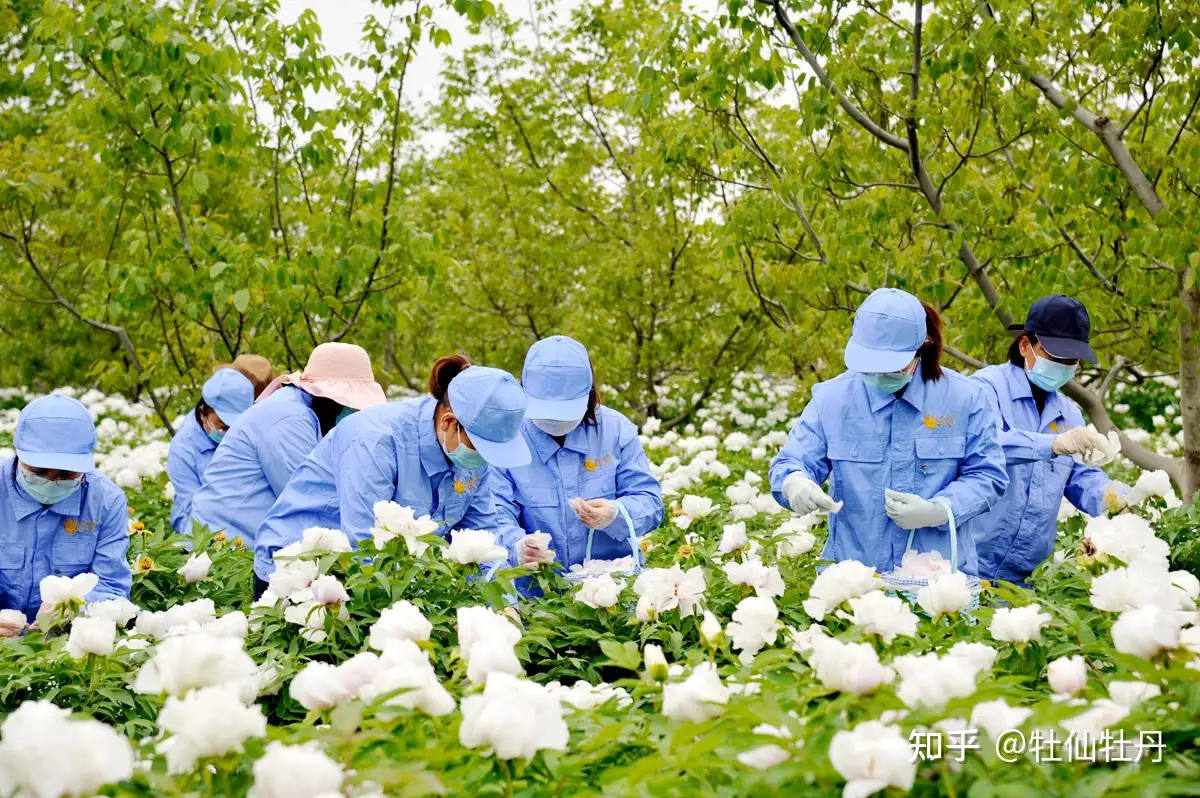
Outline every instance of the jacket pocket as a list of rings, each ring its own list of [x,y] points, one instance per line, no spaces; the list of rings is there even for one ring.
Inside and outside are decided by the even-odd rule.
[[[966,454],[966,435],[933,435],[916,438],[915,443],[918,485],[923,485],[934,491],[938,490],[957,476],[959,466]]]

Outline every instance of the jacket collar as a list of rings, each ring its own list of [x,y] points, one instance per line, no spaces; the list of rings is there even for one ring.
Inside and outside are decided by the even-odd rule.
[[[923,408],[923,403],[925,398],[926,386],[922,376],[921,365],[918,361],[912,380],[907,386],[900,400],[906,402],[920,412]],[[864,380],[863,384],[868,396],[871,410],[874,414],[898,399],[894,394],[883,394],[867,386]]]

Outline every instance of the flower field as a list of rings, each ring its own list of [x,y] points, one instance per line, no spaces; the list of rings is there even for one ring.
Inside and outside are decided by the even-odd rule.
[[[54,612],[40,615],[37,629],[0,645],[0,795],[249,795],[263,798],[388,795],[864,795],[1193,794],[1200,792],[1200,583],[1192,573],[1196,521],[1160,473],[1138,475],[1119,462],[1109,470],[1133,484],[1132,511],[1110,519],[1062,513],[1058,551],[1035,575],[1031,590],[985,584],[978,610],[965,580],[930,555],[906,558],[904,571],[934,579],[909,597],[886,591],[874,570],[850,561],[817,572],[825,524],[820,517],[797,518],[776,504],[766,484],[767,468],[805,397],[795,384],[743,375],[702,409],[693,427],[665,431],[651,418],[641,432],[670,507],[665,525],[642,540],[647,568],[634,575],[632,559],[591,566],[586,574],[485,568],[497,548],[487,532],[460,534],[452,544],[430,535],[435,525],[394,504],[379,504],[372,541],[355,554],[338,530],[309,529],[302,543],[283,552],[265,598],[251,605],[251,555],[240,542],[198,531],[187,546],[169,532],[165,431],[153,432],[148,408],[91,392],[80,397],[99,418],[101,469],[127,490],[131,511],[132,601],[81,605],[89,577],[49,578],[41,590]],[[1140,397],[1117,396],[1121,421],[1157,415],[1144,437],[1169,450],[1172,426]],[[0,396],[0,446],[8,445],[24,395],[11,391]],[[521,577],[540,585],[544,598],[516,600],[512,581]]]

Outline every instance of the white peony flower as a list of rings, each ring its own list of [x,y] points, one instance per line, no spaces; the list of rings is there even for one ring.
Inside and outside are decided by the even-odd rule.
[[[1097,553],[1116,558],[1128,566],[1141,561],[1165,571],[1168,567],[1169,545],[1157,537],[1146,519],[1131,513],[1123,513],[1111,518],[1100,516],[1089,519],[1084,532],[1085,540],[1090,541]]]
[[[724,634],[720,621],[712,612],[706,610],[699,628],[701,639],[705,646],[712,648],[719,646]]]
[[[615,688],[607,684],[593,686],[587,682],[580,680],[568,688],[555,681],[547,684],[546,689],[559,700],[561,704],[568,706],[577,711],[590,711],[615,699],[617,707],[626,708],[632,705],[632,699],[624,688]]]
[[[696,666],[684,682],[667,684],[663,690],[663,700],[662,713],[667,717],[677,721],[688,721],[694,723],[703,723],[716,717],[722,713],[729,697],[729,690],[722,682],[714,665],[709,662],[703,662]]]
[[[670,568],[647,568],[638,575],[633,587],[635,594],[639,596],[636,612],[637,621],[647,622],[670,610],[678,609],[681,618],[690,617],[696,610],[696,602],[703,597],[706,587],[703,568],[696,566],[685,572],[680,566],[675,565]]]
[[[751,439],[746,433],[740,432],[732,432],[724,439],[723,444],[728,451],[735,452],[743,451],[751,446]]]
[[[334,612],[334,617],[344,620],[349,619],[349,613],[343,604],[324,605],[317,602],[313,596],[311,589],[306,589],[304,598],[300,602],[287,607],[284,612],[284,620],[301,627],[300,635],[307,641],[317,643],[325,641],[328,635],[325,629],[326,621],[331,608]]]
[[[310,588],[313,594],[313,600],[324,605],[345,603],[350,597],[342,584],[336,577],[327,574],[319,577],[311,583]]]
[[[414,642],[405,640],[389,645],[380,658],[374,677],[369,683],[362,686],[358,692],[360,698],[371,701],[385,695],[392,695],[386,702],[386,706],[396,706],[419,710],[433,716],[443,716],[455,710],[455,701],[441,684],[427,656]]]
[[[277,564],[275,571],[271,574],[267,592],[280,599],[289,599],[294,595],[308,588],[319,575],[319,566],[317,562],[310,560],[289,560]]]
[[[430,545],[419,539],[437,532],[438,524],[427,515],[419,518],[415,517],[412,509],[389,501],[375,503],[374,508],[376,525],[371,529],[375,547],[380,550],[391,540],[397,537],[404,538],[408,550],[413,556],[421,557]]]
[[[169,773],[184,773],[193,769],[199,759],[217,756],[232,752],[241,752],[245,740],[266,735],[266,718],[256,704],[246,705],[232,685],[220,685],[195,690],[183,698],[168,697],[158,717],[158,727],[166,737],[157,743],[156,750],[165,755]]]
[[[839,616],[849,620],[855,625],[862,627],[866,633],[878,635],[884,644],[890,644],[897,635],[916,636],[918,619],[903,599],[882,591],[872,591],[862,596],[848,599],[852,613],[839,612]]]
[[[1189,572],[1182,570],[1176,570],[1169,573],[1171,584],[1177,592],[1178,608],[1182,610],[1192,610],[1196,608],[1196,603],[1200,596],[1200,579]]]
[[[489,674],[497,672],[513,675],[522,673],[522,668],[513,647],[520,641],[521,633],[506,617],[487,608],[476,607],[459,607],[457,611],[457,622],[460,654],[467,665],[467,676],[475,685],[487,682]]]
[[[705,517],[713,512],[715,508],[712,499],[689,494],[684,496],[681,501],[682,514],[673,516],[673,523],[682,530],[688,529],[692,522]]]
[[[977,675],[982,670],[970,657],[949,655],[940,657],[933,652],[921,655],[910,654],[897,657],[892,664],[901,679],[896,691],[901,700],[912,709],[930,709],[940,711],[951,699],[965,697],[975,692]]]
[[[661,681],[668,678],[670,668],[663,651],[659,645],[652,643],[647,643],[644,648],[643,657],[647,673],[652,680]]]
[[[810,588],[809,597],[803,603],[803,610],[815,620],[822,620],[826,614],[845,601],[882,587],[883,583],[873,568],[853,560],[845,560],[829,567],[817,575]]]
[[[98,618],[105,618],[112,621],[119,627],[123,627],[139,613],[139,608],[131,602],[122,598],[92,602],[86,606],[84,613],[87,617]]]
[[[1164,497],[1168,507],[1176,507],[1182,505],[1175,493],[1169,476],[1165,471],[1156,470],[1154,471],[1143,471],[1127,495],[1126,500],[1130,507],[1136,507],[1142,505],[1151,497]]]
[[[1108,691],[1111,699],[1118,705],[1131,709],[1141,702],[1161,695],[1161,687],[1141,681],[1127,680],[1125,681],[1113,681],[1108,686]]]
[[[201,628],[215,620],[215,605],[211,599],[201,599],[175,606],[160,612],[142,612],[136,617],[135,630],[140,634],[161,639],[176,634]]]
[[[324,710],[341,704],[353,697],[356,691],[352,689],[338,666],[321,662],[310,662],[293,679],[289,688],[290,696],[309,710]]]
[[[1156,566],[1144,561],[1137,561],[1133,565],[1113,569],[1097,576],[1091,581],[1090,598],[1093,607],[1101,611],[1117,612],[1145,606],[1157,606],[1167,609],[1187,609],[1179,605],[1187,598],[1174,588],[1165,572]]]
[[[1184,620],[1183,613],[1163,609],[1157,605],[1123,611],[1110,630],[1114,646],[1119,652],[1136,656],[1146,659],[1152,658],[1162,651],[1177,648],[1180,642],[1180,633]]]
[[[989,632],[994,639],[1008,642],[1021,643],[1035,642],[1040,639],[1040,630],[1053,616],[1041,612],[1039,603],[1021,607],[996,609],[989,626]]]
[[[947,652],[947,656],[960,658],[965,660],[979,672],[991,670],[998,656],[998,651],[987,644],[975,642],[960,641],[952,646]]]
[[[777,567],[764,565],[760,560],[749,559],[744,562],[727,561],[723,566],[723,571],[731,584],[740,585],[752,588],[757,596],[769,598],[783,595],[785,587],[782,577]]]
[[[193,554],[177,572],[184,578],[185,583],[190,584],[198,583],[206,578],[212,566],[212,562],[210,557],[207,552],[203,552],[198,555]]]
[[[791,751],[777,744],[766,744],[737,755],[738,761],[745,766],[757,769],[768,769],[783,763],[791,757]],[[753,729],[755,735],[767,736],[790,741],[792,733],[785,727],[777,727],[766,724],[760,724]]]
[[[416,607],[406,600],[402,600],[382,611],[378,620],[371,626],[368,639],[368,645],[377,651],[385,651],[389,645],[402,641],[419,642],[429,640],[432,629],[432,625]]]
[[[67,649],[72,658],[79,659],[89,655],[106,656],[114,652],[116,640],[116,624],[111,620],[103,618],[80,617],[72,623]]]
[[[796,640],[797,635],[793,635],[793,646],[806,650],[808,661],[818,679],[826,688],[856,695],[865,695],[892,681],[895,674],[891,668],[881,665],[876,650],[868,643],[848,643],[820,634],[814,634],[810,631],[821,627],[810,627],[809,634],[803,644]]]
[[[445,551],[445,557],[461,564],[483,564],[506,559],[508,555],[507,551],[497,544],[494,534],[487,530],[457,529],[451,533],[451,544]]]
[[[746,547],[748,540],[744,521],[725,525],[724,524],[722,536],[718,549],[721,554],[729,554],[740,550]]]
[[[273,740],[267,746],[265,753],[253,766],[254,782],[248,793],[248,798],[328,798],[339,795],[344,779],[342,767],[327,755],[316,741],[297,745],[287,745]]]
[[[562,716],[562,708],[558,698],[544,686],[503,673],[491,673],[482,694],[470,694],[463,699],[461,708],[462,720],[459,730],[459,741],[466,748],[487,747],[496,758],[530,760],[541,750],[566,750],[570,732]]]
[[[1060,657],[1050,662],[1047,671],[1048,682],[1053,692],[1059,695],[1073,695],[1083,689],[1087,682],[1087,667],[1083,656],[1076,655],[1069,657]]]
[[[917,601],[919,606],[933,618],[960,611],[968,605],[972,598],[966,574],[960,572],[941,574],[935,578],[927,585],[917,590]]]
[[[141,478],[138,472],[135,468],[127,467],[119,470],[114,477],[114,481],[118,487],[125,489],[132,489],[137,488],[140,484]]]
[[[852,730],[838,731],[831,740],[828,759],[841,776],[847,780],[843,794],[844,798],[863,798],[891,786],[907,791],[913,787],[917,768],[910,744],[898,727],[875,721],[867,721],[858,725]]]
[[[809,531],[821,523],[821,516],[815,513],[806,516],[790,518],[777,528],[775,534],[787,536],[777,545],[777,556],[782,557],[797,557],[809,552],[815,547],[816,537]]]
[[[969,723],[972,728],[981,729],[993,740],[998,740],[1007,731],[1018,729],[1033,713],[1030,709],[1011,706],[1001,698],[976,704],[972,711]]]
[[[105,786],[129,779],[133,776],[134,756],[128,740],[106,724],[90,719],[72,719],[70,712],[44,701],[27,701],[8,714],[0,725],[0,792],[40,798],[93,795]]]
[[[575,595],[575,600],[596,609],[604,609],[613,607],[618,603],[620,594],[624,584],[616,580],[608,573],[592,576],[584,579]]]
[[[725,494],[732,504],[748,504],[753,501],[754,497],[758,494],[758,490],[752,485],[742,482],[738,482],[725,488]]]
[[[740,659],[745,664],[750,664],[761,649],[776,642],[779,627],[777,606],[770,597],[753,596],[742,599],[735,610],[726,631],[734,648],[740,652]]]
[[[98,585],[99,577],[94,573],[88,572],[72,577],[50,575],[43,578],[40,583],[40,594],[42,603],[58,608],[64,605],[82,604],[87,596]]]
[[[301,542],[301,552],[306,553],[312,552],[327,553],[344,553],[352,551],[348,537],[341,530],[319,527],[312,527],[303,531]]]
[[[1103,731],[1120,722],[1129,715],[1129,709],[1107,699],[1100,699],[1091,703],[1088,709],[1081,713],[1065,720],[1060,723],[1061,727],[1081,738],[1094,741],[1102,739]]]
[[[194,633],[188,635],[169,637],[158,644],[149,660],[138,671],[133,684],[134,691],[143,694],[180,696],[192,690],[238,682],[255,677],[256,671],[255,663],[244,651],[240,640]]]

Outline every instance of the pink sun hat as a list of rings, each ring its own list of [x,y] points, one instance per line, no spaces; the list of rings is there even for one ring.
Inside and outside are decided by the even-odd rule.
[[[293,385],[312,395],[330,399],[346,407],[359,410],[385,403],[386,397],[382,387],[375,381],[369,355],[363,348],[356,345],[341,343],[322,343],[313,350],[303,372],[296,372],[276,377],[255,401],[261,401],[284,385]]]

